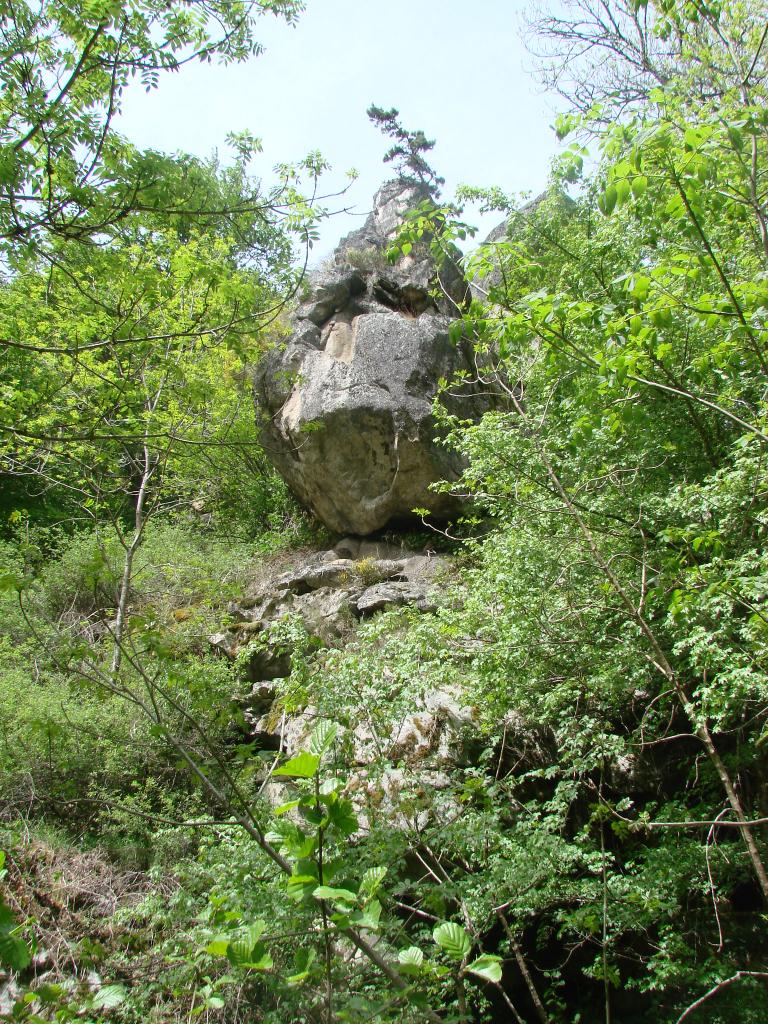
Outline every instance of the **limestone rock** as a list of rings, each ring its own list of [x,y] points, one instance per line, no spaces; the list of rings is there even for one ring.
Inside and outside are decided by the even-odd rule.
[[[488,407],[488,400],[473,382],[477,376],[468,344],[450,339],[449,327],[467,299],[468,287],[455,260],[438,271],[425,241],[391,267],[383,255],[407,208],[425,197],[415,188],[392,181],[377,193],[373,211],[362,228],[342,241],[330,265],[311,277],[309,295],[292,320],[292,334],[284,348],[272,350],[260,363],[255,373],[255,395],[265,452],[300,500],[332,531],[366,536],[388,524],[413,520],[413,508],[427,508],[436,519],[451,519],[461,507],[455,496],[434,493],[430,488],[436,481],[457,479],[463,467],[458,455],[440,445],[432,407],[440,382],[463,372],[467,379],[445,399],[450,412],[477,419]]]
[[[336,543],[334,550],[337,557],[356,560],[369,559],[401,559],[404,553],[402,548],[396,545],[381,541],[364,540],[358,537],[346,537]]]
[[[364,830],[371,828],[376,822],[387,822],[390,826],[419,831],[424,829],[436,818],[454,817],[460,810],[451,791],[451,778],[446,772],[424,769],[416,773],[410,768],[406,770],[395,767],[390,767],[370,778],[365,770],[358,772],[350,779],[345,795],[350,798]]]
[[[248,676],[253,682],[268,681],[287,676],[291,672],[292,662],[290,653],[279,649],[262,648],[253,652],[248,663]]]
[[[226,606],[231,621],[226,628],[210,636],[208,641],[215,652],[230,659],[242,658],[248,679],[256,685],[244,702],[251,710],[276,698],[276,685],[272,681],[291,673],[292,653],[272,628],[290,617],[299,618],[315,647],[330,646],[349,633],[358,619],[389,607],[405,604],[412,604],[420,611],[432,611],[436,606],[435,579],[449,566],[448,558],[430,554],[419,554],[396,545],[347,538],[334,549],[302,555],[290,569],[283,566],[264,576],[245,597]],[[257,733],[264,734],[268,716],[262,716]],[[358,557],[338,557],[347,553]]]
[[[368,615],[388,607],[406,604],[414,604],[421,611],[432,611],[437,606],[428,596],[428,588],[422,584],[394,581],[395,582],[379,583],[367,588],[363,592],[356,600],[355,605],[359,614]]]
[[[217,654],[221,654],[229,658],[234,658],[237,652],[237,644],[233,637],[227,632],[220,632],[209,636],[208,641],[212,648]]]

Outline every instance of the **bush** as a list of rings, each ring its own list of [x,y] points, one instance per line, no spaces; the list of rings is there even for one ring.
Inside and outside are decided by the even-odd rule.
[[[135,556],[131,600],[134,605],[156,604],[169,608],[201,602],[218,603],[237,591],[244,581],[247,567],[252,557],[252,547],[244,542],[234,543],[203,531],[188,522],[157,522],[148,523],[143,542]],[[69,613],[86,616],[105,613],[116,607],[126,551],[115,531],[105,528],[94,532],[81,532],[60,539],[58,558],[45,566],[39,573],[37,595],[41,612],[50,618],[57,619]]]

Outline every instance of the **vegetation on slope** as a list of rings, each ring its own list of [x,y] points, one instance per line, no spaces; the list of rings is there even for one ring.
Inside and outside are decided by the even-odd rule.
[[[281,699],[288,714],[310,713],[314,727],[289,763],[252,743],[239,708],[248,684],[237,667],[208,655],[205,638],[266,553],[306,532],[249,434],[237,360],[255,357],[264,334],[238,328],[243,309],[270,310],[288,273],[280,224],[268,223],[263,267],[250,261],[240,234],[174,223],[174,213],[137,210],[107,230],[109,245],[49,236],[15,259],[0,296],[4,348],[3,412],[21,414],[2,452],[9,483],[3,583],[2,780],[5,859],[0,920],[0,957],[13,974],[16,1019],[296,1021],[755,1022],[766,1019],[766,594],[766,325],[768,261],[764,12],[756,4],[572,4],[588,46],[556,78],[574,102],[558,128],[572,143],[555,167],[549,193],[472,258],[479,297],[456,328],[474,340],[481,374],[505,404],[476,425],[446,419],[448,441],[467,456],[460,489],[481,509],[436,613],[384,612],[336,649],[321,651],[285,626],[297,648]],[[458,692],[463,728],[451,762],[408,754],[396,737],[421,694]],[[402,248],[427,231],[436,247],[465,229],[449,209],[415,214],[398,243]],[[576,39],[575,15],[539,25],[550,45]],[[268,511],[267,528],[230,525],[248,502]],[[215,168],[195,168],[207,190],[244,188]],[[263,798],[284,784],[282,807]],[[361,737],[377,755],[360,764]],[[65,513],[78,529],[54,526]]]

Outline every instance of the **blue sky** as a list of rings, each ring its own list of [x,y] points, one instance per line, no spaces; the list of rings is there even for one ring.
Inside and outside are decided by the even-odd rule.
[[[329,191],[344,186],[344,171],[354,166],[361,174],[340,205],[354,207],[356,213],[337,216],[325,224],[315,257],[324,257],[342,235],[359,225],[375,190],[391,173],[381,160],[388,143],[365,117],[369,103],[398,108],[406,128],[420,128],[437,141],[431,163],[446,180],[445,194],[449,199],[457,184],[496,185],[511,193],[542,191],[546,183],[548,163],[558,147],[551,126],[557,101],[543,94],[530,72],[531,62],[520,39],[521,17],[528,4],[512,0],[307,0],[307,9],[294,29],[272,17],[262,18],[258,31],[266,53],[240,66],[198,65],[161,78],[159,89],[148,94],[138,86],[126,93],[119,128],[140,146],[207,156],[215,149],[224,150],[226,132],[246,129],[263,139],[264,149],[254,168],[267,181],[276,163],[296,160],[317,148],[334,168],[326,180]],[[497,214],[482,219],[469,216],[485,232],[500,219]]]

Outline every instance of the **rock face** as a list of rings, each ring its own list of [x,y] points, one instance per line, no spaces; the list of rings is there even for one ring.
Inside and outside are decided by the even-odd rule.
[[[434,611],[437,601],[436,579],[448,570],[448,559],[431,553],[420,553],[385,544],[345,538],[332,550],[315,552],[300,559],[291,567],[269,573],[240,600],[229,607],[230,623],[226,628],[208,638],[214,652],[239,663],[253,688],[245,701],[245,714],[254,729],[252,733],[265,747],[291,746],[271,709],[281,681],[291,673],[297,645],[313,651],[338,643],[361,621],[384,609],[408,604],[420,612]],[[304,728],[298,720],[286,723],[296,732]]]
[[[323,664],[327,647],[343,647],[354,635],[358,625],[382,610],[408,604],[413,612],[432,614],[444,600],[452,572],[451,557],[348,536],[329,550],[295,555],[291,564],[271,565],[248,589],[245,596],[228,607],[230,622],[223,631],[208,637],[214,651],[240,664],[245,688],[240,698],[246,735],[261,749],[292,757],[306,748],[320,713],[311,702],[286,709],[302,671],[302,659],[311,658],[317,667]],[[451,792],[451,770],[470,764],[477,754],[476,709],[466,704],[460,680],[426,691],[414,701],[413,708],[386,728],[366,714],[346,724],[351,768],[346,790],[364,830],[376,819],[406,827],[425,827],[444,803],[453,817],[462,812]],[[275,807],[292,797],[291,787],[274,778],[264,783],[264,795]],[[510,733],[506,743],[511,755],[518,755]],[[424,793],[433,795],[425,807]]]
[[[456,262],[449,261],[439,272],[424,241],[390,267],[383,253],[396,234],[406,210],[426,198],[419,189],[395,180],[376,193],[373,210],[362,228],[342,240],[329,265],[311,277],[308,298],[296,311],[288,344],[269,353],[255,372],[255,396],[265,451],[298,498],[334,533],[367,535],[387,525],[409,521],[414,508],[427,508],[438,520],[453,517],[459,508],[456,497],[432,493],[429,486],[438,480],[455,480],[463,469],[457,456],[440,445],[431,407],[440,382],[463,370],[469,378],[446,399],[449,410],[467,418],[479,418],[487,407],[478,387],[469,382],[476,377],[468,345],[449,340],[449,327],[467,300],[469,290]]]

